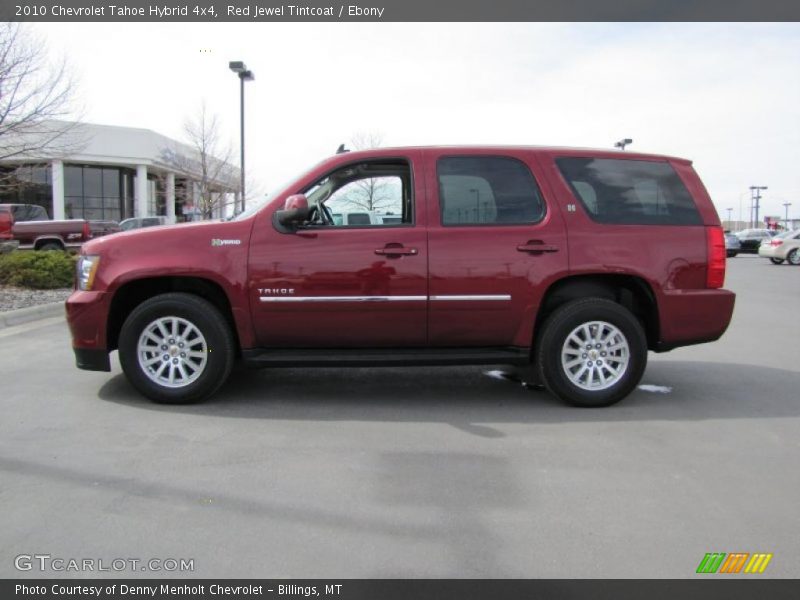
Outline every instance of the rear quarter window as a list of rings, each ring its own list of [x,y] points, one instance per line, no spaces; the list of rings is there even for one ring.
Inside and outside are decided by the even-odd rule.
[[[606,224],[664,225],[701,225],[702,221],[692,197],[669,163],[637,160],[571,157],[556,159],[556,164],[575,196],[593,220]]]

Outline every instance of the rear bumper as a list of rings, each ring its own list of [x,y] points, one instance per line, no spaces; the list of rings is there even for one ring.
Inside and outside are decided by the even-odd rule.
[[[109,303],[108,295],[102,292],[94,292],[76,291],[66,300],[66,309],[67,319],[72,338],[72,345],[75,353],[77,365],[80,369],[110,371],[110,366],[106,338],[106,324],[108,319]]]
[[[786,255],[785,248],[782,246],[763,245],[759,247],[758,253],[760,257],[768,258],[785,259]]]
[[[655,350],[660,352],[683,346],[715,341],[723,335],[731,321],[735,302],[735,293],[722,289],[714,290],[672,290],[664,293],[659,303],[660,326],[661,336]]]

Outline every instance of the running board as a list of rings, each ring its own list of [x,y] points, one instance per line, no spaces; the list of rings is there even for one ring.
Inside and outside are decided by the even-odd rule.
[[[324,367],[411,366],[491,365],[499,364],[524,366],[530,364],[530,353],[528,348],[504,347],[500,348],[438,348],[344,349],[340,348],[324,349],[251,349],[242,351],[243,363],[249,367],[298,367],[307,366]]]

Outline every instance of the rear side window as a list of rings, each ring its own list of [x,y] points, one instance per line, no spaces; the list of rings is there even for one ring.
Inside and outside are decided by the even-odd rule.
[[[494,156],[460,156],[440,158],[437,166],[442,225],[471,225],[528,224],[540,221],[544,214],[544,204],[538,187],[531,172],[525,164],[515,158]]]
[[[21,205],[17,206],[12,206],[12,213],[14,220],[18,222],[40,220],[48,220],[47,214],[44,208],[38,205]]]
[[[576,197],[595,221],[607,224],[676,225],[701,225],[702,221],[692,198],[688,191],[669,163],[634,160],[587,158],[561,158],[556,160],[557,165]]]

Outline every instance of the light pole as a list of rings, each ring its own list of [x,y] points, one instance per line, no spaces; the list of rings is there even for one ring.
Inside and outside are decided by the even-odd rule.
[[[785,227],[788,232],[789,229],[788,212],[789,208],[792,204],[789,202],[784,202],[783,205],[785,208]]]
[[[761,191],[769,189],[767,186],[749,186],[752,194],[754,216],[752,228],[756,228],[759,221],[759,212],[761,195]]]
[[[732,213],[733,208],[730,207],[726,209],[728,213],[728,220],[727,218],[728,224],[728,229],[731,229],[731,225]]]
[[[613,145],[618,148],[619,148],[623,151],[624,151],[626,146],[630,144],[634,141],[630,138],[625,138],[623,139],[618,141]]]
[[[244,92],[244,86],[245,82],[254,80],[254,76],[252,72],[247,69],[245,64],[241,61],[231,61],[229,64],[230,71],[236,72],[240,80],[240,171],[241,179],[240,183],[241,205],[242,211],[246,208],[245,186],[245,115]]]
[[[479,190],[475,188],[471,188],[470,191],[476,194],[476,210],[475,208],[476,216],[476,222],[480,222],[479,213],[480,195]]]

